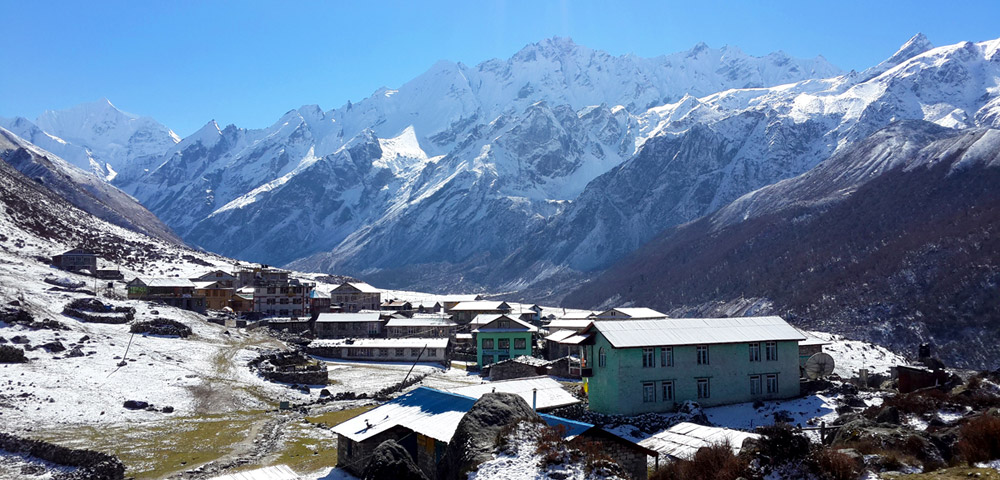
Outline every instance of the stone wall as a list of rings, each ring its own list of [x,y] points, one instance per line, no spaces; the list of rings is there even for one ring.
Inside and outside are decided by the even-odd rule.
[[[531,377],[548,374],[545,366],[536,366],[512,361],[510,362],[502,362],[494,364],[489,369],[488,375],[491,380],[495,381]]]
[[[360,478],[375,449],[383,442],[387,440],[395,440],[409,450],[404,440],[405,436],[412,441],[413,432],[405,428],[397,426],[361,442],[355,442],[342,435],[338,435],[337,454],[337,466]]]
[[[601,453],[605,454],[621,467],[629,474],[629,478],[641,480],[645,480],[648,475],[647,456],[644,451],[639,450],[634,446],[627,445],[624,440],[619,441],[609,438],[604,435],[593,435],[588,432],[576,438],[570,442],[572,446],[579,448],[583,442],[593,442],[599,444]]]
[[[79,467],[76,471],[68,473],[56,473],[52,478],[56,480],[120,480],[124,478],[125,467],[117,457],[94,451],[72,449],[42,441],[27,439],[4,433],[0,433],[0,450],[33,457],[57,464],[73,467]]]
[[[316,362],[302,352],[292,351],[286,352],[271,353],[262,355],[248,362],[248,367],[256,370],[263,378],[276,382],[313,385],[327,385],[329,378],[327,365]]]

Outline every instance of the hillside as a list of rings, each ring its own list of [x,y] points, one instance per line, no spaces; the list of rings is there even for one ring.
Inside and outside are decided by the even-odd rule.
[[[805,174],[747,194],[713,214],[664,232],[616,265],[565,297],[565,305],[584,308],[606,305],[634,304],[648,306],[680,316],[686,314],[733,315],[774,312],[801,326],[840,333],[911,353],[921,342],[933,342],[947,362],[966,367],[996,368],[1000,363],[1000,353],[993,347],[1000,338],[996,286],[1000,278],[1000,197],[994,187],[1000,179],[1000,131],[993,129],[950,130],[924,122],[904,122],[891,125],[841,152]]]

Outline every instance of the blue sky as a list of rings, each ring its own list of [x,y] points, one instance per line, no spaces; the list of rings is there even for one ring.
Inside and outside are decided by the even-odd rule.
[[[154,117],[184,136],[211,120],[255,129],[271,124],[285,112],[305,104],[318,104],[325,110],[364,98],[381,86],[396,87],[419,74],[441,58],[473,65],[492,57],[507,58],[527,44],[552,36],[569,36],[577,43],[616,54],[632,53],[648,57],[688,49],[702,40],[711,46],[737,45],[749,54],[762,55],[779,49],[799,58],[822,55],[842,69],[864,69],[889,56],[914,33],[924,32],[935,45],[1000,38],[1000,2],[772,1],[517,1],[396,2],[298,1],[50,1],[0,0],[3,16],[4,72],[0,77],[0,116],[24,116],[32,119],[47,109],[60,109],[106,96],[122,110]]]

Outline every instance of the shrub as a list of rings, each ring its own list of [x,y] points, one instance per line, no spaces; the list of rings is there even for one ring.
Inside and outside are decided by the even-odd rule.
[[[700,448],[690,460],[680,460],[669,463],[652,474],[650,480],[734,480],[741,477],[747,478],[752,475],[749,464],[746,459],[733,454],[731,446],[727,442]]]
[[[885,399],[883,403],[882,408],[894,406],[898,409],[900,413],[906,413],[920,415],[937,411],[947,402],[949,398],[948,394],[936,389],[930,389],[911,393],[895,395]]]
[[[758,431],[762,436],[759,442],[760,454],[770,460],[771,465],[778,465],[803,459],[810,453],[810,441],[796,429],[787,424],[776,424],[771,426],[759,427]]]
[[[977,462],[984,462],[1000,458],[1000,418],[990,415],[984,415],[966,422],[959,430],[959,440],[957,447],[961,456],[970,466]]]
[[[837,450],[828,448],[824,448],[816,451],[813,455],[813,461],[816,472],[820,477],[829,480],[855,480],[859,478],[861,473],[861,467],[856,459]]]

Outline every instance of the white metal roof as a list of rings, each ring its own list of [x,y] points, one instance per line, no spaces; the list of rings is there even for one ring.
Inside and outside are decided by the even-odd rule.
[[[799,342],[799,346],[813,346],[820,345],[818,346],[826,345],[830,345],[832,342],[824,340],[818,337],[812,335],[806,332],[800,330],[800,334],[801,332],[805,338],[805,340]]]
[[[333,289],[334,292],[339,288],[347,284],[362,293],[380,293],[382,291],[364,282],[346,282]]]
[[[442,302],[456,302],[454,303],[476,301],[480,299],[482,295],[476,294],[455,294],[451,295],[448,295],[441,299]]]
[[[559,315],[557,315],[556,320],[579,320],[588,319],[602,312],[586,311],[568,311],[570,312],[565,312]]]
[[[635,308],[615,308],[596,315],[598,317],[624,317],[638,319],[645,319],[666,318],[667,315],[649,308],[641,307],[637,307]]]
[[[678,459],[691,459],[700,448],[726,442],[731,446],[734,454],[739,454],[743,441],[749,438],[759,438],[761,435],[742,431],[716,427],[710,427],[687,422],[683,422],[640,442],[639,445]]]
[[[386,327],[454,327],[458,325],[448,317],[432,316],[434,317],[415,317],[411,318],[391,318],[386,325]]]
[[[248,471],[234,473],[213,477],[208,480],[299,480],[304,478],[295,473],[291,468],[286,465],[276,465]]]
[[[545,340],[559,342],[567,338],[576,334],[576,332],[569,330],[559,330],[545,337]]]
[[[588,319],[558,319],[554,320],[545,327],[551,331],[560,330],[569,330],[580,331],[584,329],[592,323],[593,319],[586,318]]]
[[[616,348],[665,345],[684,345],[738,343],[763,341],[804,340],[805,336],[778,316],[765,316],[763,317],[741,317],[725,318],[634,320],[617,322],[605,321],[596,321],[587,331],[599,331]]]
[[[361,338],[359,339],[321,339],[312,341],[309,345],[315,347],[342,347],[365,348],[422,348],[425,346],[428,348],[447,348],[450,338]]]
[[[479,398],[486,393],[497,392],[513,393],[523,398],[529,406],[533,404],[533,393],[537,390],[537,399],[536,408],[542,410],[561,407],[580,403],[580,400],[565,390],[559,382],[547,376],[540,376],[528,378],[490,382],[477,385],[449,389],[450,392],[475,398]]]
[[[177,277],[137,277],[137,279],[149,287],[180,288],[194,288],[195,284],[188,279]]]
[[[483,326],[499,318],[506,316],[505,314],[487,313],[485,314],[478,314],[471,320],[469,324],[470,328],[474,328],[476,327]],[[512,316],[507,318],[513,318]]]
[[[318,323],[329,323],[352,322],[376,322],[380,320],[380,312],[360,312],[358,313],[320,313],[316,321]]]
[[[499,301],[465,301],[457,304],[450,309],[452,311],[497,311],[506,309],[510,307],[505,302]]]

